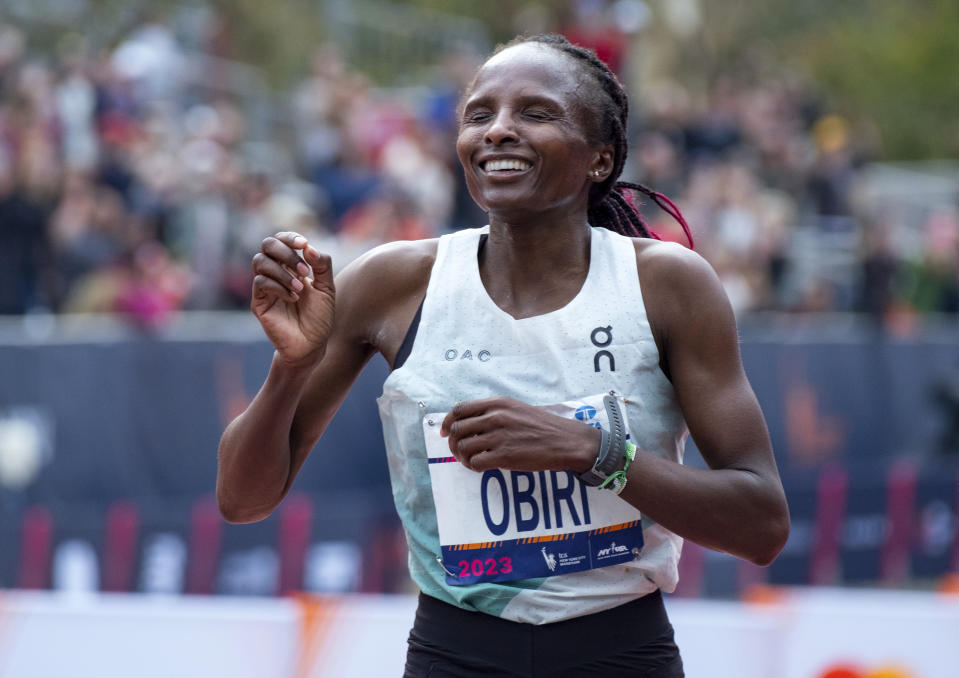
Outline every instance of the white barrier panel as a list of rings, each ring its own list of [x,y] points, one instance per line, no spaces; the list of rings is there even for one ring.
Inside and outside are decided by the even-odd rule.
[[[778,669],[782,653],[784,616],[780,610],[772,608],[754,608],[731,602],[667,599],[667,607],[683,659],[686,674],[689,678],[725,676],[747,678],[781,678],[782,674]]]
[[[788,639],[780,665],[782,678],[806,678],[820,675],[821,666],[843,662],[861,668],[865,678],[870,678],[869,673],[886,669],[892,678],[897,674],[911,678],[959,678],[959,596],[890,591],[882,592],[847,590],[812,590],[793,597],[788,609],[790,618],[784,632]]]
[[[120,594],[7,593],[0,596],[0,676],[7,678],[143,678],[200,677],[263,678],[269,676],[290,676],[298,648],[299,612],[290,601],[191,597],[156,597]]]
[[[407,639],[416,604],[414,596],[358,596],[288,599],[171,597],[113,594],[70,595],[42,592],[8,592],[0,594],[0,676],[7,678],[264,678],[361,678],[402,675]],[[667,603],[689,678],[823,678],[831,667],[846,666],[849,678],[956,678],[959,674],[959,596],[878,591],[796,589],[785,591],[766,604],[669,599]]]
[[[290,675],[294,678],[352,678],[402,676],[407,648],[406,640],[415,614],[416,596],[354,596],[340,599],[301,599],[299,603],[303,616],[303,639],[295,672]]]

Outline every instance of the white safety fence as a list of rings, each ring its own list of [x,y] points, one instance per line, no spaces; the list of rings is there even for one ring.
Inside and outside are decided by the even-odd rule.
[[[66,594],[10,591],[0,593],[0,676],[7,678],[169,678],[265,678],[360,678],[401,675],[405,654],[405,642],[416,604],[413,596],[362,596],[274,599],[151,596],[118,594]],[[840,666],[857,678],[955,678],[959,672],[959,595],[832,589],[800,589],[776,592],[760,604],[671,599],[667,602],[689,678],[824,678]]]

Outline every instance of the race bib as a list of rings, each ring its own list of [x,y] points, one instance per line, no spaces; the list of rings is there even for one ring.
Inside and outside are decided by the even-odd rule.
[[[640,511],[609,490],[585,486],[573,471],[516,471],[495,469],[477,473],[465,467],[451,455],[447,438],[439,436],[445,413],[426,414],[423,422],[434,501],[436,508],[441,549],[439,559],[446,572],[447,584],[461,585],[553,576],[617,564],[634,559],[643,545]],[[553,413],[607,429],[609,425],[602,394],[543,408]]]

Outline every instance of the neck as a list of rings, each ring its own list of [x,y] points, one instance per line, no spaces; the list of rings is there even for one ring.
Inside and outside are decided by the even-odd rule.
[[[518,225],[495,219],[491,214],[489,241],[479,255],[480,274],[484,285],[493,301],[505,311],[518,318],[542,314],[562,307],[578,293],[588,274],[590,258],[590,227],[583,216],[577,219],[559,219],[551,223],[540,222]]]

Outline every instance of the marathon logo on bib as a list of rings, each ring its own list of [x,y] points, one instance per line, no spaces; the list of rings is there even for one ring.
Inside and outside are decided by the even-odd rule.
[[[632,560],[643,546],[640,511],[610,491],[586,486],[570,471],[515,471],[494,469],[479,473],[468,469],[451,456],[447,439],[440,436],[440,425],[446,413],[433,413],[425,416],[423,424],[441,547],[440,557],[449,585],[460,585],[552,576],[612,565]],[[609,427],[601,394],[544,408],[558,415],[577,419],[594,426]]]

